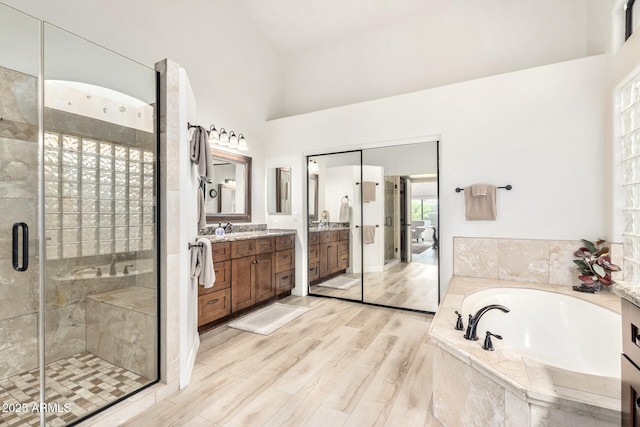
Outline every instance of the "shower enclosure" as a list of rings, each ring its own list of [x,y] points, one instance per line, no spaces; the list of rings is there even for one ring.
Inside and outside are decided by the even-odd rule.
[[[42,425],[57,426],[74,424],[158,380],[157,193],[156,72],[56,27],[0,4],[0,405],[0,426]]]

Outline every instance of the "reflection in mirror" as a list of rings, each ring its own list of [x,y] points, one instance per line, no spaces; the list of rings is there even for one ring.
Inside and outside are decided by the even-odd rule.
[[[272,168],[267,170],[267,212],[270,214],[291,214],[291,171],[289,167],[279,167],[277,168]]]
[[[315,171],[308,170],[308,239],[309,243],[308,266],[309,294],[319,295],[362,301],[362,263],[360,246],[361,238],[361,215],[359,191],[361,152],[352,152],[313,156],[307,164],[314,165]]]
[[[363,224],[380,225],[376,230],[375,239],[363,245],[364,277],[363,286],[364,302],[430,312],[436,312],[439,301],[438,208],[438,142],[423,143],[363,150],[363,181],[374,181],[382,183],[376,193],[378,198],[363,204]]]
[[[207,222],[238,221],[251,222],[251,158],[243,155],[216,150],[212,150],[212,156],[214,168],[214,178],[212,183],[207,184],[206,197]]]

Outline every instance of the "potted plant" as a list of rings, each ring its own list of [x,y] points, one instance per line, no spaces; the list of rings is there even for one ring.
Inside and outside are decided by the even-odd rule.
[[[611,277],[611,272],[620,271],[620,267],[612,263],[609,254],[609,247],[604,246],[605,241],[599,239],[595,244],[589,240],[582,239],[584,246],[578,249],[573,255],[579,259],[573,260],[580,274],[578,276],[582,283],[580,286],[573,286],[573,290],[584,292],[594,292],[599,291],[609,286],[614,282]]]

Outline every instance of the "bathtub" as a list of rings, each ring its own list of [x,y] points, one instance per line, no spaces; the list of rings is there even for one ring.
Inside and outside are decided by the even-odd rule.
[[[510,309],[509,314],[495,309],[484,314],[478,325],[477,336],[483,341],[487,330],[502,336],[503,340],[492,339],[494,346],[504,350],[517,352],[545,364],[568,370],[599,376],[620,378],[620,355],[622,351],[621,320],[620,314],[578,298],[567,295],[534,289],[512,288],[489,288],[471,294],[465,297],[461,307],[466,326],[467,314],[473,314],[482,307],[492,304],[500,304]]]
[[[434,345],[432,415],[444,426],[535,426],[546,425],[616,427],[620,425],[620,377],[621,337],[620,298],[613,293],[581,294],[571,291],[571,287],[511,282],[489,279],[454,277],[428,331]],[[478,342],[464,339],[464,331],[455,330],[456,310],[462,313],[466,328],[469,315],[490,304],[501,304],[511,309],[507,314],[497,310],[488,311],[481,319],[477,329]],[[487,331],[503,336],[503,340],[493,339],[494,351],[485,351],[481,347]]]

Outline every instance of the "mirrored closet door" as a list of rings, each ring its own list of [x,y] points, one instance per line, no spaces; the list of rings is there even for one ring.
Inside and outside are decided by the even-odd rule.
[[[309,244],[308,267],[309,294],[362,301],[362,261],[361,232],[362,216],[360,192],[360,183],[362,179],[361,152],[357,151],[308,157],[308,240]]]
[[[427,312],[436,312],[439,302],[438,141],[385,147],[308,157],[309,294],[361,301],[370,304]]]

